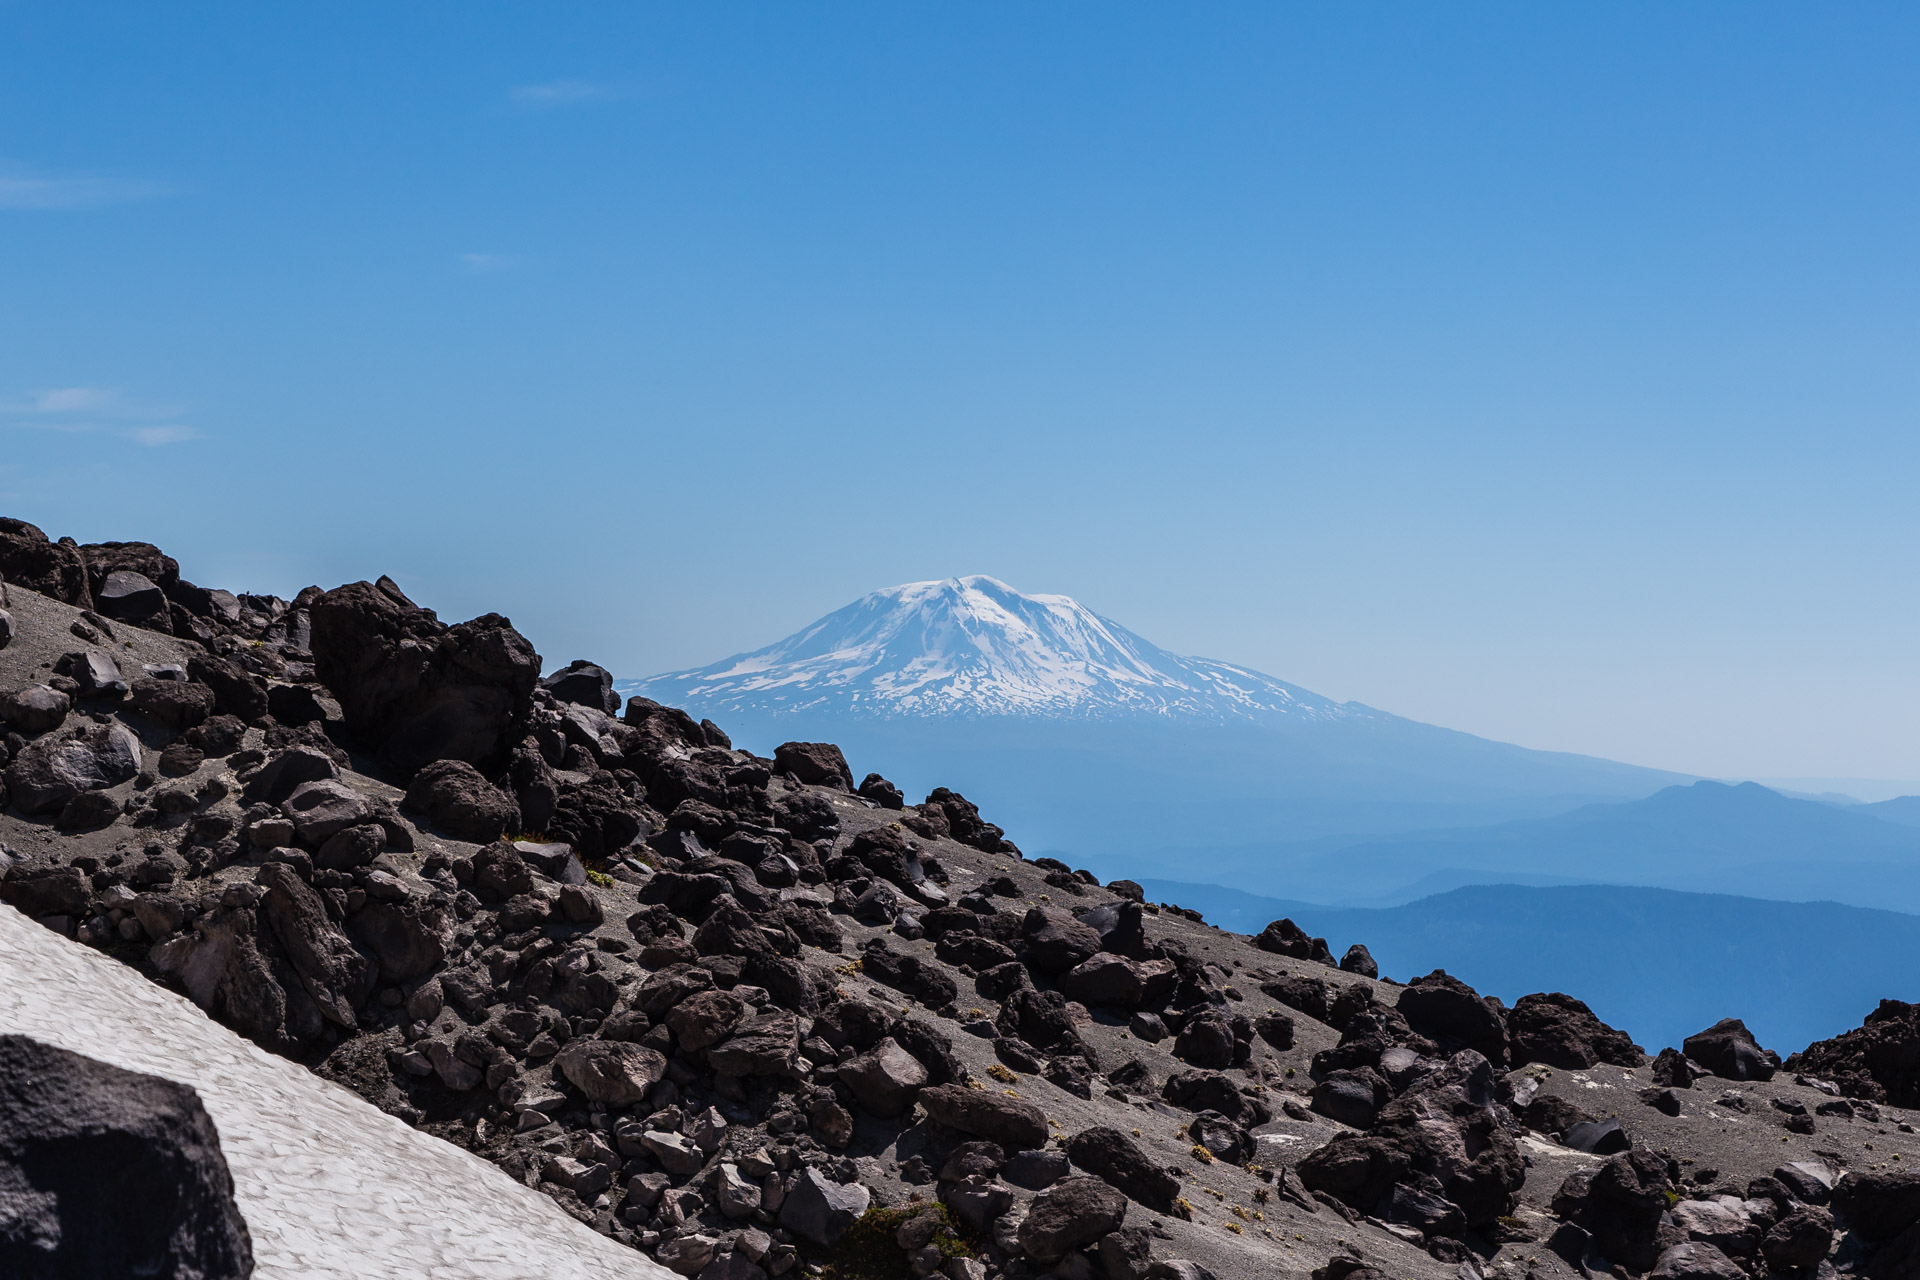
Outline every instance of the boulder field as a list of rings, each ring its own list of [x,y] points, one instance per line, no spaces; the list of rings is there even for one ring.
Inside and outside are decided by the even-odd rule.
[[[1534,993],[1508,1007],[1442,971],[1394,982],[1361,946],[1340,957],[1285,919],[1248,938],[1048,858],[1029,859],[965,797],[941,787],[917,804],[825,743],[785,743],[768,760],[735,748],[721,727],[642,698],[621,702],[605,669],[581,659],[552,671],[504,616],[447,625],[386,578],[281,599],[198,588],[150,544],[55,542],[24,522],[0,520],[1,901],[187,996],[212,1018],[425,1132],[484,1158],[604,1236],[699,1280],[795,1275],[1103,1280],[1633,1274],[1680,1277],[1920,1277],[1919,1013],[1890,999],[1859,1029],[1781,1060],[1732,1017],[1651,1055],[1568,993]]]

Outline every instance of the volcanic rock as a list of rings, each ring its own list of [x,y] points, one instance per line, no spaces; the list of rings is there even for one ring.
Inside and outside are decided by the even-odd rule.
[[[0,1036],[0,1189],[0,1273],[29,1280],[87,1276],[188,1276],[206,1280],[240,1280],[253,1272],[251,1241],[214,1125],[193,1089],[158,1077],[133,1073],[19,1036]]]

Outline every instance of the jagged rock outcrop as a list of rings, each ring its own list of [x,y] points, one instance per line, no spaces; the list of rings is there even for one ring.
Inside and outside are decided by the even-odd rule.
[[[1627,1034],[1605,1024],[1582,1002],[1562,993],[1532,994],[1520,998],[1505,1018],[1511,1056],[1516,1065],[1534,1062],[1570,1069],[1586,1068],[1601,1063],[1638,1068],[1645,1058]]]
[[[491,613],[451,628],[439,622],[432,611],[413,604],[389,578],[373,583],[359,582],[324,593],[310,606],[315,673],[340,703],[348,731],[402,776],[409,777],[434,760],[458,760],[473,764],[501,764],[531,716],[531,696],[539,678],[539,657],[505,617]]]
[[[1884,998],[1858,1028],[1812,1045],[1785,1060],[1785,1069],[1830,1079],[1848,1096],[1910,1108],[1920,1108],[1920,1004]]]

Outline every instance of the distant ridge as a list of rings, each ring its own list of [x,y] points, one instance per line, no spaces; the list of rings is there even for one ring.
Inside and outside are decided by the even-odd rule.
[[[1442,871],[1456,883],[1539,883],[1542,878],[1591,883],[1629,884],[1797,901],[1825,900],[1904,911],[1920,911],[1920,831],[1883,805],[1846,806],[1788,797],[1754,783],[1733,785],[1701,780],[1628,803],[1595,804],[1550,817],[1495,826],[1379,838],[1333,850],[1295,864],[1281,874],[1250,859],[1232,879],[1250,889],[1283,883],[1297,896],[1362,904],[1361,885],[1378,906],[1409,899]]]
[[[1824,902],[1788,903],[1740,896],[1609,885],[1555,886],[1480,884],[1387,908],[1336,908],[1263,897],[1210,885],[1144,879],[1148,897],[1201,910],[1209,923],[1238,932],[1255,932],[1282,915],[1330,942],[1337,956],[1350,942],[1365,941],[1384,974],[1404,981],[1442,967],[1483,992],[1512,1000],[1535,989],[1576,991],[1596,1012],[1650,1049],[1673,1043],[1724,1015],[1740,1015],[1765,1043],[1796,1047],[1856,1025],[1886,994],[1920,997],[1920,916]]]

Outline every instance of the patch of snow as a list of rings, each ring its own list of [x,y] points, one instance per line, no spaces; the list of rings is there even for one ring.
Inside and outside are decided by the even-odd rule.
[[[456,1275],[466,1280],[521,1280],[533,1276],[588,1280],[676,1280],[673,1273],[569,1217],[547,1198],[480,1158],[407,1126],[353,1094],[257,1047],[205,1016],[192,1002],[0,905],[0,1033],[19,1034],[132,1071],[161,1076],[194,1087],[217,1127],[251,1237],[258,1280],[412,1280]]]

